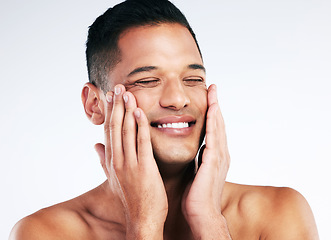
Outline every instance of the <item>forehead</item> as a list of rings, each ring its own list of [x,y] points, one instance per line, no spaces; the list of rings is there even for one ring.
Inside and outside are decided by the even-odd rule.
[[[121,34],[118,42],[118,46],[121,54],[121,60],[113,70],[113,75],[123,78],[131,71],[137,67],[150,66],[155,66],[166,71],[184,68],[191,64],[202,64],[202,60],[196,44],[191,34],[187,28],[179,24],[170,24],[164,24],[149,26],[143,26],[131,28]]]

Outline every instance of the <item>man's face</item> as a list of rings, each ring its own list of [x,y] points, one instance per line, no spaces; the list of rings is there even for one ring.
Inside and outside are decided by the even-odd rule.
[[[178,24],[163,24],[156,26],[135,27],[124,32],[118,42],[121,53],[121,60],[111,72],[109,76],[111,90],[117,84],[123,84],[135,97],[138,105],[145,113],[149,121],[151,138],[154,154],[157,161],[167,163],[186,163],[194,159],[200,145],[204,132],[204,125],[207,106],[207,90],[205,82],[205,72],[200,54],[193,38],[186,28]]]

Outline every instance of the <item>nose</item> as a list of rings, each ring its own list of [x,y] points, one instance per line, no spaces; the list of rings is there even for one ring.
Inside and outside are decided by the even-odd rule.
[[[185,88],[182,84],[181,81],[174,81],[170,80],[163,84],[164,85],[162,93],[160,100],[160,105],[165,108],[167,108],[178,111],[185,107],[189,105],[190,101],[190,99],[185,90]]]

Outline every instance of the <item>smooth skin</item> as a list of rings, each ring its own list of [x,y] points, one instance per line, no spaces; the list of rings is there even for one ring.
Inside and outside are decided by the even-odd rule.
[[[134,96],[129,92],[125,92],[124,86],[118,84],[115,88],[115,94],[108,93],[106,97],[108,103],[108,112],[113,113],[106,116],[105,130],[107,142],[105,147],[101,144],[95,145],[112,191],[117,193],[120,197],[125,210],[127,239],[163,239],[163,230],[168,211],[167,195],[159,172],[153,154],[149,131],[149,123],[143,111],[137,107]],[[206,144],[202,156],[202,162],[193,183],[187,186],[187,194],[182,198],[183,213],[196,239],[204,237],[209,240],[211,236],[219,239],[230,239],[225,220],[221,213],[221,196],[229,164],[229,155],[227,150],[225,133],[217,134],[216,129],[225,128],[216,98],[216,85],[211,85],[208,92],[208,112],[206,122]],[[215,231],[203,233],[200,229],[201,224],[215,225]]]
[[[124,209],[126,224],[127,239],[163,239],[163,226],[166,219],[168,207],[166,192],[164,187],[163,182],[154,158],[150,139],[149,124],[146,116],[142,110],[138,109],[133,95],[126,91],[123,85],[119,85],[115,87],[115,94],[107,94],[106,98],[108,100],[105,126],[106,140],[106,145],[97,144],[96,149],[100,157],[103,168],[108,179],[110,190],[119,196]],[[121,94],[125,92],[125,95]]]
[[[287,188],[247,186],[225,182],[230,162],[224,124],[217,98],[216,85],[211,85],[207,90],[202,60],[192,37],[187,29],[177,24],[162,24],[157,26],[138,27],[130,29],[121,35],[118,45],[121,51],[121,61],[109,74],[111,91],[104,95],[102,91],[89,83],[85,84],[82,93],[82,101],[88,118],[95,124],[104,124],[105,134],[105,144],[96,144],[95,148],[99,155],[101,164],[107,177],[106,181],[96,188],[74,199],[39,211],[19,221],[14,227],[10,239],[180,239],[280,239],[284,240],[301,239],[308,240],[319,239],[313,215],[307,202],[297,191]],[[158,128],[159,124],[175,121],[192,122],[187,129]],[[204,135],[206,144],[199,153],[199,169],[195,171],[194,160]]]

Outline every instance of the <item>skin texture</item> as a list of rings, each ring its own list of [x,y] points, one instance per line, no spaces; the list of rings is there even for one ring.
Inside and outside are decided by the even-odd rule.
[[[193,39],[187,29],[177,24],[162,24],[158,26],[137,27],[127,30],[120,38],[121,61],[109,75],[111,91],[105,96],[100,89],[88,83],[83,88],[82,99],[86,114],[93,124],[104,124],[105,134],[105,145],[100,143],[95,146],[107,179],[103,184],[79,197],[39,211],[23,219],[14,226],[10,239],[182,239],[319,239],[312,212],[306,200],[296,191],[286,188],[247,186],[225,182],[230,160],[226,139],[225,127],[218,102],[216,86],[212,85],[207,88],[203,63]],[[156,126],[170,122],[190,122],[189,127],[185,129],[160,128]],[[199,167],[196,173],[194,160],[204,135],[205,143],[199,154]]]

